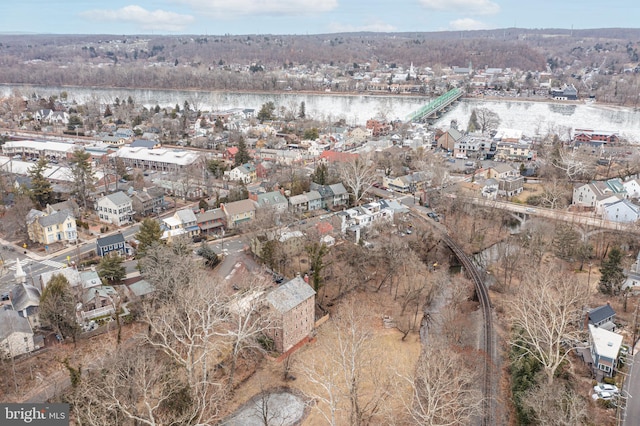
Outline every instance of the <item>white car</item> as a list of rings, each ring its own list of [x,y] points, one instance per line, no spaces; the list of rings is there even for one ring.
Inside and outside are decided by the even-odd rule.
[[[617,386],[603,383],[599,383],[601,384],[596,385],[593,389],[596,394],[602,392],[614,393],[615,394],[619,393],[619,390]]]
[[[596,400],[600,399],[608,401],[609,400],[613,400],[615,396],[615,394],[611,392],[603,391],[601,392],[597,392],[592,395],[592,399]]]

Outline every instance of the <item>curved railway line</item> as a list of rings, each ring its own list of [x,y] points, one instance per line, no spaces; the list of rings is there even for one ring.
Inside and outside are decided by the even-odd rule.
[[[492,321],[492,308],[487,287],[478,269],[469,257],[453,239],[440,226],[434,226],[441,231],[442,241],[448,246],[458,259],[473,281],[478,299],[482,310],[483,318],[483,333],[482,344],[480,349],[485,351],[482,389],[483,395],[483,402],[482,425],[487,426],[492,426],[494,423],[494,388],[493,367],[495,363],[494,341]],[[432,225],[436,225],[423,216],[422,212],[414,210],[420,218]]]
[[[484,358],[483,385],[483,418],[482,425],[493,425],[493,379],[492,368],[494,359],[493,340],[492,315],[491,304],[487,287],[477,268],[463,250],[447,235],[443,234],[442,239],[453,252],[461,263],[474,282],[477,296],[480,302],[484,321],[483,328],[483,348],[486,353]]]

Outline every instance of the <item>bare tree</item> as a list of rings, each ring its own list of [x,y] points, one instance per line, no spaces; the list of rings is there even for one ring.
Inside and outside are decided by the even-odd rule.
[[[119,347],[113,352],[108,349],[98,368],[86,371],[70,398],[79,424],[104,425],[117,424],[127,420],[132,423],[151,426],[171,424],[190,423],[196,415],[191,404],[191,396],[180,369],[154,350],[145,346],[135,349]]]
[[[553,163],[555,167],[564,172],[564,173],[571,183],[572,182],[581,179],[589,178],[593,176],[595,171],[595,165],[592,160],[579,151],[579,150],[559,148],[558,151],[558,158]]]
[[[560,181],[555,177],[543,184],[543,192],[540,198],[540,202],[543,207],[554,209],[566,207],[568,198],[570,197],[570,191],[567,187],[566,182]]]
[[[19,194],[15,196],[14,203],[11,208],[7,209],[0,225],[4,233],[11,238],[27,238],[28,234],[26,216],[35,206],[31,198],[26,194]]]
[[[565,343],[579,341],[580,334],[577,325],[580,321],[582,310],[588,294],[573,275],[544,266],[537,269],[531,269],[524,279],[527,284],[520,287],[510,306],[511,310],[512,326],[514,333],[511,344],[521,350],[523,354],[529,355],[540,362],[546,375],[548,384],[553,383],[554,376],[558,368],[567,360],[571,347]]]
[[[588,405],[583,396],[577,393],[566,384],[562,383],[554,383],[551,385],[538,385],[526,393],[523,399],[523,405],[533,412],[535,416],[535,423],[544,426],[570,426],[589,423],[588,410],[587,412]]]
[[[220,286],[204,275],[197,275],[190,284],[173,293],[173,297],[157,306],[147,305],[141,315],[141,320],[148,325],[148,332],[143,339],[153,347],[163,352],[175,363],[184,369],[185,378],[192,392],[193,405],[199,407],[196,421],[200,423],[215,416],[218,408],[214,402],[223,392],[223,387],[212,379],[212,368],[223,360],[228,347],[223,337],[227,332],[228,312],[224,295],[220,291]]]
[[[363,157],[359,156],[339,164],[339,174],[342,180],[352,197],[354,204],[359,204],[365,193],[372,187],[376,180],[375,171],[373,164],[367,156]]]
[[[309,363],[298,367],[316,386],[313,396],[327,403],[328,407],[318,406],[321,413],[329,423],[359,425],[375,423],[374,418],[382,410],[389,395],[390,378],[385,367],[376,355],[372,340],[372,330],[370,325],[373,319],[365,306],[351,301],[341,306],[332,323],[327,325],[327,331],[331,336],[324,340],[316,352],[318,357]],[[344,412],[348,419],[337,418],[338,412]]]
[[[255,279],[250,282],[248,286],[241,294],[231,299],[228,303],[230,314],[228,318],[228,329],[223,336],[229,343],[231,347],[231,365],[229,375],[229,385],[233,387],[238,358],[242,354],[249,352],[263,352],[264,350],[259,339],[272,327],[272,323],[268,308],[264,305],[263,296],[266,290],[266,282],[261,279]]]
[[[448,346],[445,341],[432,341],[427,345],[423,346],[423,351],[418,361],[414,376],[400,375],[403,384],[408,384],[411,391],[412,399],[401,398],[409,421],[414,424],[427,425],[452,425],[469,424],[473,418],[481,413],[482,405],[482,392],[476,387],[479,379],[478,373],[470,364],[463,354]],[[472,355],[468,354],[467,359]]]
[[[476,114],[477,123],[480,131],[483,133],[489,132],[497,129],[500,124],[500,119],[497,113],[487,108],[476,108],[474,110]]]

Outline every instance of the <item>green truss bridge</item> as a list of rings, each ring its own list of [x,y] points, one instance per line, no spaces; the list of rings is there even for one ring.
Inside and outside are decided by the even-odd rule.
[[[408,115],[405,121],[410,122],[420,122],[428,119],[437,117],[441,111],[442,111],[459,99],[465,92],[459,88],[454,88],[430,102],[416,111]]]

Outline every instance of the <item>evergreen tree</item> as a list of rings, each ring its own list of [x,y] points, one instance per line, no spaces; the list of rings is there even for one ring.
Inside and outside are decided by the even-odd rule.
[[[623,254],[619,248],[613,247],[609,253],[607,259],[603,261],[600,270],[601,276],[599,286],[600,291],[605,294],[616,295],[620,292],[622,285],[625,281],[625,277],[621,263]]]
[[[316,241],[306,246],[305,249],[309,257],[309,261],[312,277],[313,289],[318,292],[322,284],[322,270],[327,266],[324,262],[324,257],[328,252],[328,247],[324,243],[320,243]]]
[[[480,127],[477,116],[476,111],[476,109],[474,108],[469,119],[467,130],[469,132],[473,132],[477,131]]]
[[[298,117],[302,119],[306,118],[306,106],[304,101],[302,101],[300,105],[298,116]]]
[[[59,335],[63,338],[72,337],[75,343],[76,336],[79,331],[79,327],[76,318],[76,303],[69,283],[66,277],[61,274],[54,274],[44,289],[40,298],[39,315],[42,322],[50,327]]]
[[[82,202],[82,206],[87,210],[89,197],[94,188],[94,182],[95,178],[93,169],[90,161],[91,157],[90,153],[83,150],[75,150],[69,162],[70,167],[73,179],[72,184],[72,193]]]
[[[273,102],[269,101],[262,105],[260,110],[257,115],[258,121],[259,119],[262,124],[264,121],[274,120],[274,113],[276,109],[276,108]]]
[[[238,152],[236,153],[234,163],[236,167],[247,163],[252,159],[249,153],[245,142],[243,137],[240,137],[237,148],[238,148]]]
[[[204,258],[206,266],[212,269],[216,267],[220,263],[220,259],[213,249],[209,246],[203,241],[200,247],[197,252],[197,254]]]
[[[138,245],[137,249],[138,253],[144,255],[145,251],[154,244],[160,243],[162,235],[162,231],[159,223],[155,220],[147,218],[143,220],[139,228],[139,232],[135,234],[135,237],[138,241]]]
[[[106,105],[105,111],[104,113],[104,117],[106,118],[112,116],[113,114],[109,105]]]
[[[115,254],[111,254],[103,257],[97,267],[97,270],[100,277],[106,280],[111,284],[117,284],[121,282],[126,276],[126,270],[122,263],[123,263],[123,259],[119,255]]]
[[[53,190],[51,184],[44,176],[44,171],[46,170],[48,163],[44,157],[41,157],[35,165],[28,172],[31,179],[31,189],[29,194],[34,202],[42,208],[53,201]]]
[[[316,128],[306,129],[303,135],[303,139],[306,140],[314,140],[318,139],[319,135],[319,130]]]
[[[319,184],[320,185],[326,185],[328,181],[328,169],[326,164],[322,163],[321,162],[316,168],[314,172],[311,176],[311,180],[315,183]]]

